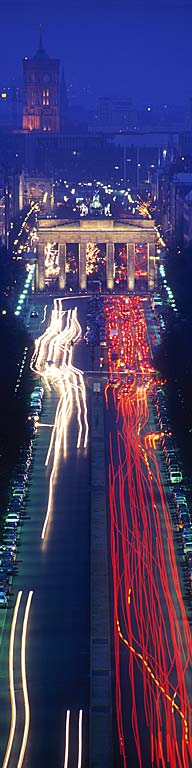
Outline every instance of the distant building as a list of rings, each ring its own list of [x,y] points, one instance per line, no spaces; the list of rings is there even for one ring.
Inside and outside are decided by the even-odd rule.
[[[192,246],[192,189],[187,195],[185,198],[184,203],[184,244],[187,248]]]
[[[183,238],[184,210],[184,202],[186,195],[192,188],[192,172],[180,172],[173,175],[170,185],[169,208],[170,232],[171,234],[176,240],[181,241]]]
[[[3,127],[3,126],[9,129],[17,129],[21,127],[23,106],[23,92],[21,88],[14,83],[6,88],[0,89],[0,126]]]
[[[99,126],[103,128],[114,129],[118,129],[131,130],[136,128],[137,122],[137,113],[135,109],[131,98],[123,98],[121,97],[117,98],[103,97],[98,98],[97,111],[97,122]]]
[[[19,212],[19,173],[14,173],[10,172],[6,177],[1,175],[0,176],[0,239],[8,245],[8,240],[9,236],[10,228],[12,228],[14,219],[16,218]]]
[[[52,180],[43,177],[35,176],[29,176],[23,173],[22,173],[20,177],[19,202],[19,207],[21,211],[25,206],[30,206],[33,202],[42,204],[45,211],[51,209],[53,202],[53,184]]]
[[[25,58],[23,61],[24,87],[23,129],[27,131],[32,131],[51,132],[58,133],[60,130],[60,63],[58,59],[50,59],[43,47],[41,36],[38,50],[32,59]]]

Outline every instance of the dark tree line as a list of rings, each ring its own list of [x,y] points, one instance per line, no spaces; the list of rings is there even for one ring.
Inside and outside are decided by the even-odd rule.
[[[28,355],[31,355],[31,341],[21,321],[14,314],[14,308],[16,303],[18,290],[17,286],[22,283],[24,277],[22,264],[12,261],[10,254],[0,248],[0,273],[1,277],[0,284],[0,361],[0,502],[1,518],[8,498],[10,479],[14,472],[14,468],[17,464],[20,448],[29,437],[29,426],[27,420],[27,410],[28,392],[31,380],[28,364],[21,379],[21,385],[16,394],[15,389],[17,378],[25,347],[28,347]]]
[[[184,469],[188,477],[192,477],[192,251],[168,256],[166,270],[168,281],[172,288],[179,312],[177,321],[171,312],[169,316],[167,330],[162,344],[157,356],[156,363],[158,367],[167,380],[169,410],[177,443],[181,451],[184,464]]]

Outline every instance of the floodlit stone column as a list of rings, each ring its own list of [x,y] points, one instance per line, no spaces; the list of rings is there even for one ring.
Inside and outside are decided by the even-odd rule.
[[[113,290],[114,286],[114,244],[107,241],[106,246],[106,277],[107,289],[109,290]]]
[[[79,286],[81,290],[86,290],[87,286],[86,262],[86,252],[87,244],[85,243],[79,243]]]
[[[59,243],[58,248],[59,269],[59,286],[60,290],[64,290],[66,283],[66,243]]]
[[[154,291],[155,287],[155,283],[156,265],[156,243],[148,243],[148,286],[149,290]]]
[[[45,252],[44,254],[45,247],[44,243],[39,242],[38,245],[38,251],[37,280],[37,286],[39,291],[43,291],[45,287]]]
[[[127,243],[127,283],[128,291],[133,291],[135,286],[135,244],[133,243]]]

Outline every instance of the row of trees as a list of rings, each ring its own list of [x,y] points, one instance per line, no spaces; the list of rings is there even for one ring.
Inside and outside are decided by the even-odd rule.
[[[31,341],[21,321],[15,317],[14,313],[19,287],[22,283],[24,278],[24,269],[21,262],[14,262],[4,248],[0,248],[0,272],[1,276],[0,289],[0,337],[1,341],[0,354],[0,453],[0,527],[2,522],[5,507],[8,499],[10,479],[17,463],[20,449],[25,440],[29,438],[29,429],[27,425],[27,399],[30,380],[30,372],[27,373],[28,366],[26,364],[26,372],[23,376],[20,387],[15,394],[16,381],[24,350],[27,345],[29,356],[31,352]]]
[[[171,285],[179,312],[178,318],[175,322],[175,316],[169,314],[168,326],[156,363],[167,380],[168,388],[169,411],[172,420],[174,433],[176,436],[176,440],[181,452],[186,475],[190,478],[192,474],[192,400],[191,396],[192,388],[192,307],[191,296],[192,274],[192,250],[191,252],[171,255],[167,260],[166,271],[169,284]]]

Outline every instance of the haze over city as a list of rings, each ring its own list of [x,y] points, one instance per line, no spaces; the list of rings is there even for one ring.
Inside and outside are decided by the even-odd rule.
[[[1,2],[1,39],[0,62],[1,83],[14,79],[21,80],[21,57],[31,56],[36,46],[39,33],[39,25],[42,24],[45,47],[50,56],[58,56],[64,65],[67,82],[72,81],[78,90],[87,94],[90,103],[99,95],[128,95],[133,97],[136,102],[182,104],[191,98],[191,43],[192,9],[191,2],[179,2],[159,0],[156,2],[140,0],[109,0],[93,2],[72,0],[69,4],[56,0],[54,8],[43,0],[35,0],[31,3],[26,3],[22,0],[16,3],[10,0]]]

